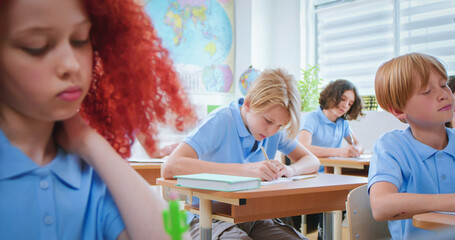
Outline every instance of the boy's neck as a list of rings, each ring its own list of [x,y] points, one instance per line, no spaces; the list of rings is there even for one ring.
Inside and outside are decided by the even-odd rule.
[[[427,127],[427,128],[412,126],[414,125],[410,125],[412,136],[418,141],[437,150],[442,150],[447,146],[448,142],[448,138],[445,127],[444,126],[438,127]]]
[[[249,131],[248,124],[247,125],[246,115],[247,113],[245,107],[244,109],[244,105],[243,103],[240,107],[240,112],[242,120],[247,130]]]

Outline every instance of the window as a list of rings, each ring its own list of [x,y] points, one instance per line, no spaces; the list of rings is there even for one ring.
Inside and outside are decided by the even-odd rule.
[[[320,65],[320,77],[327,81],[343,78],[352,81],[357,87],[361,95],[374,95],[374,78],[379,65],[393,57],[412,52],[420,52],[429,54],[441,59],[446,65],[449,75],[455,74],[455,1],[429,0],[359,0],[350,2],[342,1],[330,2],[326,4],[315,5],[316,13],[316,63]]]

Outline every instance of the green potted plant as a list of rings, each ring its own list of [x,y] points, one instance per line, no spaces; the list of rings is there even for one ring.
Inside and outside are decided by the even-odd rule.
[[[301,95],[301,111],[312,111],[316,110],[320,103],[318,102],[320,90],[323,79],[318,77],[319,69],[318,65],[313,66],[309,65],[307,69],[301,69],[301,77],[298,82],[298,88]]]

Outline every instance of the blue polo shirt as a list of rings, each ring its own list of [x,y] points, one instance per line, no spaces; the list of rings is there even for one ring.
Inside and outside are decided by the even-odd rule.
[[[94,172],[93,168],[86,164],[78,156],[67,154],[60,148],[54,160],[44,166],[39,166],[20,150],[11,144],[0,129],[0,239],[41,239],[45,240],[74,239],[116,239],[125,227],[118,210],[111,196],[101,178]]]
[[[348,121],[340,117],[334,122],[333,122],[327,118],[320,107],[316,111],[308,113],[302,116],[301,121],[300,127],[299,131],[306,130],[312,134],[312,140],[311,145],[322,147],[331,148],[338,148],[341,146],[342,140],[350,134],[351,130]],[[319,170],[320,172],[324,170],[324,166],[321,166]]]
[[[196,152],[199,159],[212,162],[223,163],[249,163],[262,161],[266,159],[260,148],[264,147],[269,158],[274,159],[277,149],[286,155],[293,151],[297,145],[297,140],[286,139],[286,134],[280,131],[273,135],[257,143],[257,148],[252,152],[255,142],[254,138],[247,129],[242,119],[240,112],[240,107],[243,103],[245,99],[241,98],[234,101],[228,106],[218,109],[210,114],[196,129],[182,140],[192,147]]]
[[[436,150],[416,140],[413,136],[410,127],[405,130],[396,130],[383,134],[375,143],[372,159],[370,164],[368,190],[374,183],[383,181],[389,182],[395,185],[400,193],[436,194],[455,193],[455,134],[454,129],[446,128],[448,139],[448,145],[442,150]],[[417,228],[412,225],[412,219],[407,219],[403,220],[388,221],[389,229],[394,240],[409,239],[414,235],[429,234],[429,231]]]

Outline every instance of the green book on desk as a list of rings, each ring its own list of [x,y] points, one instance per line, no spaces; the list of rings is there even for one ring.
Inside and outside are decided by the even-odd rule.
[[[180,175],[173,177],[177,179],[177,186],[202,189],[222,191],[237,191],[251,189],[259,188],[261,184],[260,178],[256,178],[239,176],[216,174],[204,173],[200,173],[200,174]]]

